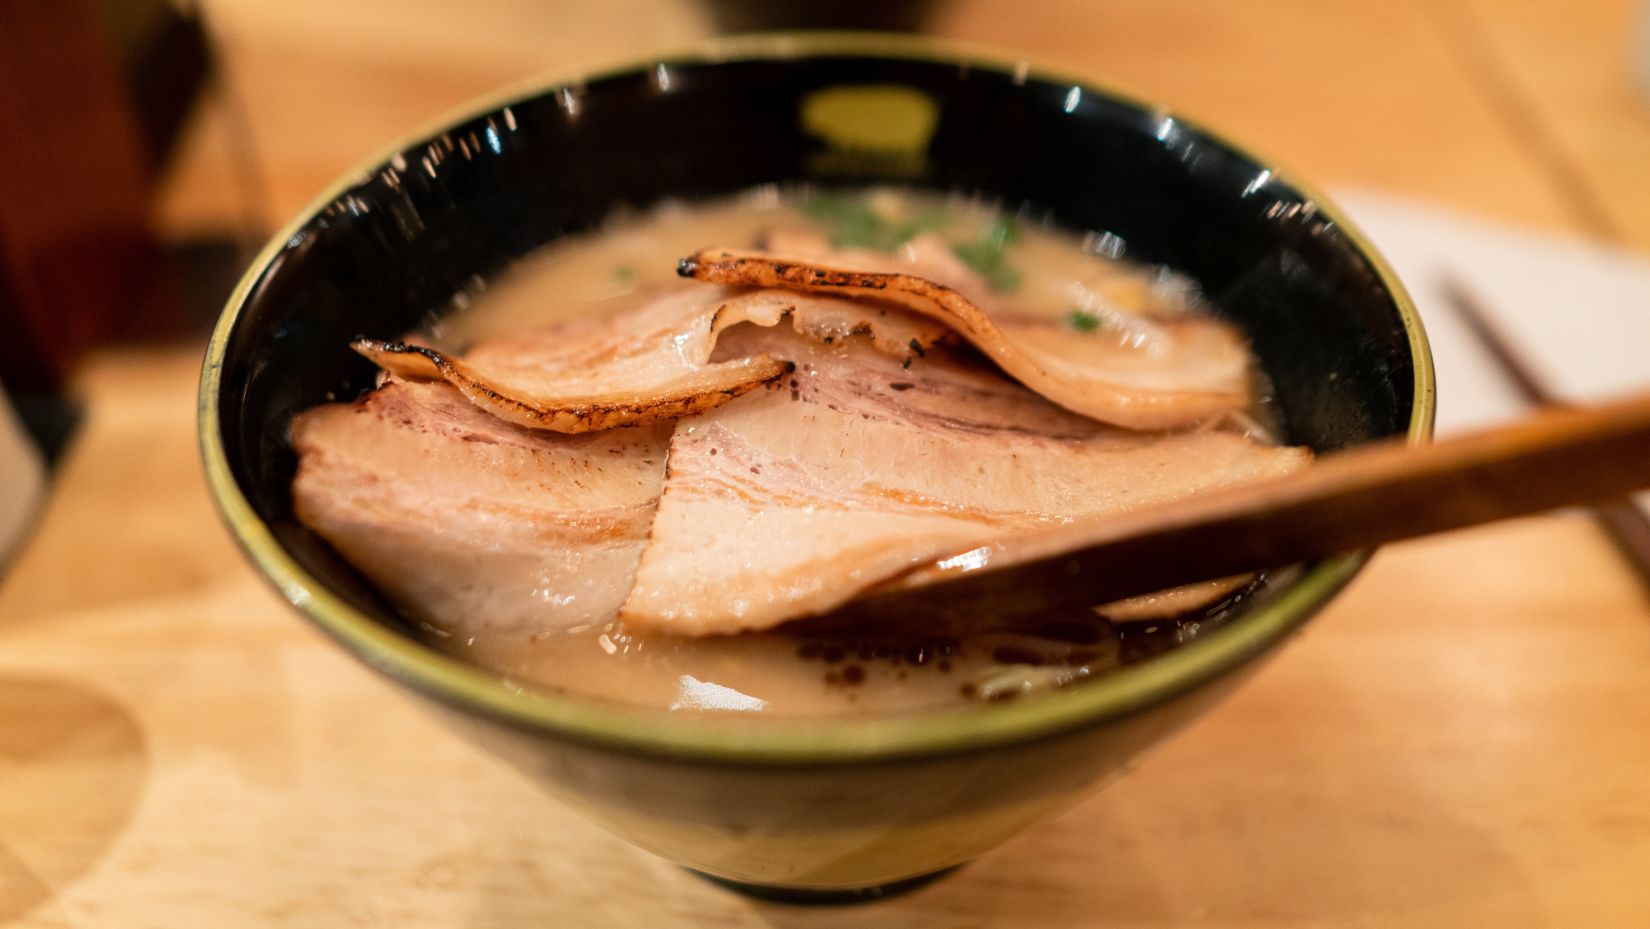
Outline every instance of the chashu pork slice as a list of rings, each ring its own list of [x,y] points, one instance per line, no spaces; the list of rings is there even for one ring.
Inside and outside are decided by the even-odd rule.
[[[669,425],[570,436],[519,428],[487,414],[444,383],[391,382],[356,401],[313,408],[294,419],[290,435],[299,459],[293,492],[296,515],[389,596],[440,631],[453,636],[530,637],[611,620],[630,587],[661,488]]]
[[[764,252],[815,265],[918,276],[966,295],[1010,343],[1036,359],[1055,366],[1060,377],[1081,379],[1099,376],[1140,389],[1168,394],[1188,390],[1226,394],[1247,404],[1251,358],[1246,343],[1237,329],[1208,315],[1180,313],[1153,315],[1108,304],[1095,318],[1095,326],[1077,331],[1066,320],[1016,310],[1011,299],[993,292],[987,281],[959,258],[944,240],[933,234],[920,235],[892,253],[834,247],[818,232],[789,229],[772,231],[763,242]]]
[[[1250,400],[1249,350],[1239,331],[1210,317],[1190,316],[1161,321],[1136,320],[1127,330],[1101,326],[1083,333],[1054,320],[1013,312],[988,301],[989,311],[951,285],[899,269],[885,257],[873,267],[836,262],[831,257],[799,259],[770,254],[716,248],[706,249],[680,261],[681,276],[721,285],[790,289],[813,293],[827,293],[899,306],[950,326],[1009,375],[1060,406],[1105,422],[1133,429],[1182,428],[1242,409]],[[939,260],[937,249],[929,248],[912,269],[925,269],[950,281],[963,276]]]
[[[621,620],[636,632],[698,636],[760,630],[833,609],[881,580],[972,545],[1004,535],[1179,498],[1197,491],[1285,473],[1309,461],[1306,450],[1261,445],[1237,433],[1208,430],[1148,434],[1109,427],[1056,406],[996,372],[937,348],[908,366],[855,340],[833,346],[805,342],[778,330],[746,330],[730,335],[726,351],[783,353],[798,366],[785,378],[702,416],[681,422],[672,438],[664,493]]]
[[[447,381],[473,403],[508,423],[571,434],[646,424],[704,412],[784,375],[787,361],[763,353],[710,360],[722,331],[744,322],[770,327],[788,319],[797,332],[828,343],[855,333],[868,333],[878,347],[904,359],[951,334],[945,325],[898,310],[840,298],[777,290],[735,291],[692,287],[674,289],[635,309],[605,317],[569,321],[515,337],[485,341],[459,357],[422,344],[360,339],[352,347],[387,371],[403,379]]]

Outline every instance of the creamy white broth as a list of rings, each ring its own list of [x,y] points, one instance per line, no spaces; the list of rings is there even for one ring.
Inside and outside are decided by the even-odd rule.
[[[620,211],[595,233],[569,237],[546,246],[475,293],[463,295],[457,308],[429,332],[439,346],[457,349],[485,337],[628,307],[651,289],[677,281],[676,260],[708,245],[756,246],[777,231],[795,230],[829,235],[836,227],[809,214],[800,204],[822,196],[862,200],[894,227],[930,216],[944,217],[939,225],[923,230],[962,248],[977,242],[994,223],[1011,223],[1016,240],[1006,251],[1017,284],[1001,298],[1012,300],[1015,311],[1068,320],[1074,312],[1091,316],[1097,323],[1124,323],[1131,317],[1163,317],[1201,309],[1194,285],[1181,276],[1118,259],[1125,248],[1117,237],[1097,232],[1079,236],[1006,213],[998,203],[976,197],[932,195],[883,188],[863,194],[826,193],[763,187],[728,199],[701,204],[667,203],[648,212]]]
[[[1181,616],[1115,625],[1085,610],[1029,632],[980,634],[960,639],[806,637],[781,631],[701,638],[635,637],[614,622],[590,623],[559,633],[473,635],[420,622],[430,643],[518,682],[616,702],[681,711],[754,712],[790,716],[859,716],[913,711],[1014,697],[1074,684],[1171,647],[1219,621],[1211,602],[1229,601],[1243,585],[1227,585],[1198,597],[1167,600]],[[874,244],[897,258],[905,246],[889,241],[914,228],[977,260],[975,270],[995,285],[981,302],[1000,301],[1018,311],[1058,319],[1086,332],[1103,326],[1125,339],[1138,337],[1135,325],[1203,310],[1194,288],[1181,278],[1119,259],[1119,240],[1099,233],[1081,236],[1004,214],[997,204],[979,198],[917,194],[895,190],[823,194],[769,187],[710,204],[668,204],[647,212],[617,215],[598,232],[555,242],[476,292],[424,335],[448,350],[567,319],[626,310],[666,286],[678,286],[676,260],[708,245],[756,246],[786,232],[835,238],[835,246],[866,247],[864,224],[841,220],[869,210],[876,218]],[[994,263],[978,260],[978,253],[1006,228],[1013,239]]]

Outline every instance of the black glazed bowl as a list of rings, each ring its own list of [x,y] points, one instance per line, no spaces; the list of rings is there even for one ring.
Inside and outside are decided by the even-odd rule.
[[[295,468],[285,429],[296,411],[370,387],[375,369],[346,347],[351,337],[416,329],[447,311],[457,296],[554,238],[595,227],[616,206],[645,207],[664,198],[710,198],[773,182],[888,183],[985,193],[1064,227],[1114,233],[1131,259],[1184,272],[1247,334],[1272,381],[1289,439],[1327,451],[1397,435],[1424,442],[1433,414],[1431,361],[1414,309],[1385,265],[1328,202],[1273,165],[1156,106],[1037,68],[885,36],[754,37],[573,81],[552,81],[477,107],[375,159],[326,194],[267,247],[229,301],[208,352],[200,393],[200,429],[208,480],[228,523],[252,559],[292,603],[364,661],[423,695],[480,739],[631,841],[725,880],[798,893],[852,893],[937,872],[969,858],[1108,781],[1136,754],[1214,702],[1335,594],[1365,560],[1360,553],[1310,565],[1252,598],[1227,625],[1171,652],[1052,697],[888,719],[779,721],[674,715],[523,689],[426,647],[332,549],[294,522],[288,488]]]

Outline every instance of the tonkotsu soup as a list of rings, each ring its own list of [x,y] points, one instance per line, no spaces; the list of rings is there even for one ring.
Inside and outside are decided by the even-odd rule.
[[[1215,317],[1184,278],[1129,262],[1117,237],[1057,229],[985,199],[886,189],[823,191],[768,187],[717,203],[677,204],[616,216],[599,232],[558,241],[471,293],[424,333],[375,333],[355,346],[387,372],[374,392],[302,413],[291,429],[300,464],[293,491],[297,515],[393,600],[430,644],[522,684],[671,711],[847,716],[919,711],[1067,688],[1180,644],[1221,622],[1255,581],[1242,577],[1081,611],[1010,630],[819,628],[808,623],[882,580],[992,538],[1144,506],[1301,467],[1310,454],[1275,443],[1265,386],[1240,333]]]

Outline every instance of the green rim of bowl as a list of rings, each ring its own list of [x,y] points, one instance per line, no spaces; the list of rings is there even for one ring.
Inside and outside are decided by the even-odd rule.
[[[1144,710],[1218,677],[1278,642],[1305,622],[1362,568],[1371,552],[1356,552],[1308,565],[1298,580],[1230,626],[1151,660],[1067,691],[1025,701],[868,720],[702,717],[610,704],[523,686],[435,650],[353,608],[301,567],[281,546],[242,493],[227,462],[218,412],[222,365],[230,334],[258,278],[288,240],[328,204],[395,154],[439,135],[443,128],[562,86],[664,65],[848,55],[932,61],[1080,86],[1174,118],[1226,144],[1313,200],[1367,258],[1396,303],[1406,330],[1414,368],[1414,404],[1406,436],[1411,445],[1430,440],[1435,407],[1434,371],[1426,336],[1413,303],[1396,276],[1368,241],[1324,195],[1289,171],[1170,109],[1100,83],[1023,59],[1008,59],[954,43],[874,33],[758,34],[711,41],[688,53],[660,56],[598,73],[533,79],[468,105],[368,158],[322,193],[292,222],[271,239],[231,294],[209,343],[198,396],[198,423],[206,478],[226,523],[253,562],[288,601],[367,664],[440,702],[514,728],[625,752],[715,764],[802,766],[860,763],[973,752],[1051,736]]]

